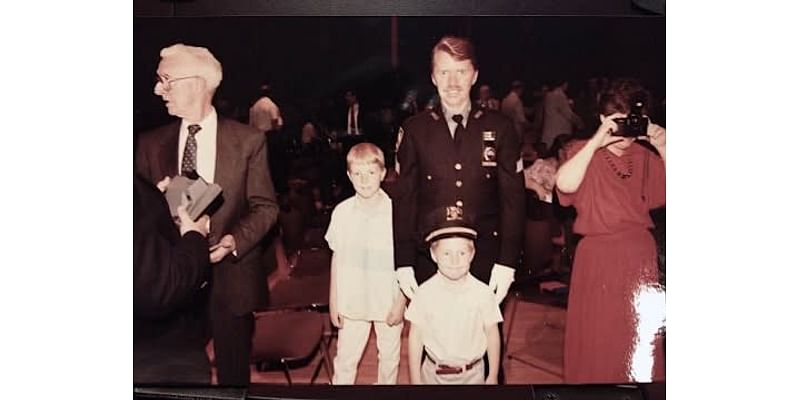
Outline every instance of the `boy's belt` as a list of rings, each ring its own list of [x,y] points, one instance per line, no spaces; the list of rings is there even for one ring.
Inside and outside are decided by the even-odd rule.
[[[478,362],[482,361],[482,358],[479,358],[462,367],[456,367],[444,364],[440,364],[431,359],[435,363],[437,368],[435,372],[438,375],[445,375],[460,374],[467,371],[471,370]]]

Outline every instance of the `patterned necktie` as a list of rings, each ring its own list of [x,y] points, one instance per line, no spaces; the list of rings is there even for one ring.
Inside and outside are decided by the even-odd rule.
[[[453,137],[456,144],[461,140],[466,133],[465,127],[463,126],[462,122],[464,118],[461,114],[457,114],[452,116],[452,118],[457,124]]]
[[[183,155],[181,166],[181,175],[191,175],[192,172],[196,173],[197,147],[197,142],[195,136],[201,129],[200,125],[194,124],[188,126],[188,134]]]

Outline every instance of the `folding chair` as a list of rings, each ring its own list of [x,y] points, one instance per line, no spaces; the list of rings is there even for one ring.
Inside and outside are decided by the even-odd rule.
[[[306,313],[306,318],[310,320],[313,316],[319,325],[312,328],[313,337],[319,339],[317,348],[322,357],[316,367],[311,378],[312,384],[315,380],[323,366],[328,376],[328,382],[331,383],[333,366],[328,352],[331,342],[330,321],[327,313],[329,298],[330,274],[328,269],[327,273],[299,277],[292,275],[287,279],[278,282],[270,291],[270,306],[265,312],[292,310]],[[265,342],[274,334],[284,335],[284,340],[291,340],[295,333],[294,325],[284,329],[278,326],[269,326],[265,322],[280,324],[281,320],[275,321],[266,320],[263,325],[263,329],[268,332],[262,334],[258,332],[254,336],[254,355],[256,346],[255,337],[260,334],[268,339],[259,339],[260,343]],[[279,358],[275,358],[273,353],[264,353],[274,357],[267,360],[281,362],[288,380],[292,384],[288,371],[291,363],[308,358],[309,354],[304,358],[285,357],[286,362]],[[302,332],[297,332],[299,342],[296,347],[301,350],[308,350],[310,339]],[[308,320],[301,323],[312,324]],[[272,349],[267,344],[264,349]],[[276,318],[292,318],[290,317],[272,317]],[[281,350],[286,348],[281,346]],[[257,367],[261,364],[257,363]]]
[[[563,375],[548,364],[531,361],[529,357],[522,357],[518,354],[522,350],[512,351],[509,344],[512,335],[519,302],[536,303],[559,308],[566,309],[566,286],[559,282],[553,281],[539,283],[535,279],[527,282],[514,282],[515,288],[509,293],[507,306],[508,320],[507,330],[505,334],[506,356],[510,360],[515,360],[527,365],[557,376]],[[546,311],[538,333],[535,338],[540,338],[546,329],[564,330],[563,323],[551,321],[552,311]]]
[[[251,360],[255,363],[258,370],[264,370],[266,365],[276,362],[280,363],[288,383],[292,385],[290,370],[296,363],[309,359],[317,353],[321,355],[328,376],[332,377],[331,364],[324,339],[325,320],[318,313],[311,309],[280,309],[255,312],[255,331],[253,340]],[[311,380],[311,384],[316,377],[316,373]]]

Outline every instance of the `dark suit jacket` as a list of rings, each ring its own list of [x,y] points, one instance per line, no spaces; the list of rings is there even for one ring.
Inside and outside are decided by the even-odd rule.
[[[210,366],[205,353],[203,291],[202,287],[209,274],[208,246],[205,238],[197,232],[189,232],[182,237],[172,220],[163,194],[152,184],[139,177],[134,177],[134,260],[133,273],[134,303],[134,383],[170,382],[175,383],[210,383]]]
[[[473,215],[477,226],[476,256],[471,269],[476,277],[487,283],[493,264],[497,262],[515,269],[519,262],[525,215],[524,184],[522,173],[516,171],[520,152],[520,146],[511,121],[496,111],[484,111],[474,108],[470,114],[465,136],[457,143],[453,140],[441,110],[423,112],[407,119],[402,126],[402,137],[397,156],[400,168],[398,181],[393,189],[393,202],[396,267],[427,265],[428,271],[423,271],[421,279],[432,273],[435,267],[428,258],[428,252],[421,244],[422,235],[421,224],[427,215],[436,208],[459,205],[468,213]],[[492,167],[482,166],[483,131],[496,132],[497,165]],[[420,271],[416,270],[419,280]]]
[[[219,116],[218,122],[215,176],[213,181],[223,188],[223,204],[211,216],[210,243],[215,244],[226,234],[232,234],[235,240],[238,256],[229,255],[217,265],[213,265],[212,303],[221,304],[237,315],[244,315],[267,303],[266,271],[260,263],[259,242],[277,220],[278,207],[267,163],[267,154],[264,134],[249,126]],[[178,172],[178,144],[180,120],[170,124],[142,134],[139,139],[136,157],[136,172],[155,183],[167,176],[175,176]]]

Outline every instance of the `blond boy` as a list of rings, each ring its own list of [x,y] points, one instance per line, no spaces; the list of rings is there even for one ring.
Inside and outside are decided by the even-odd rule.
[[[403,317],[406,301],[400,290],[395,277],[392,228],[392,202],[380,186],[386,172],[383,153],[378,147],[370,143],[360,143],[352,148],[347,155],[347,174],[354,187],[356,194],[337,205],[332,214],[331,221],[325,237],[333,251],[330,293],[330,321],[338,328],[337,353],[334,359],[333,384],[355,384],[358,365],[368,340],[371,328],[375,327],[379,357],[377,384],[395,384],[397,380]]]

